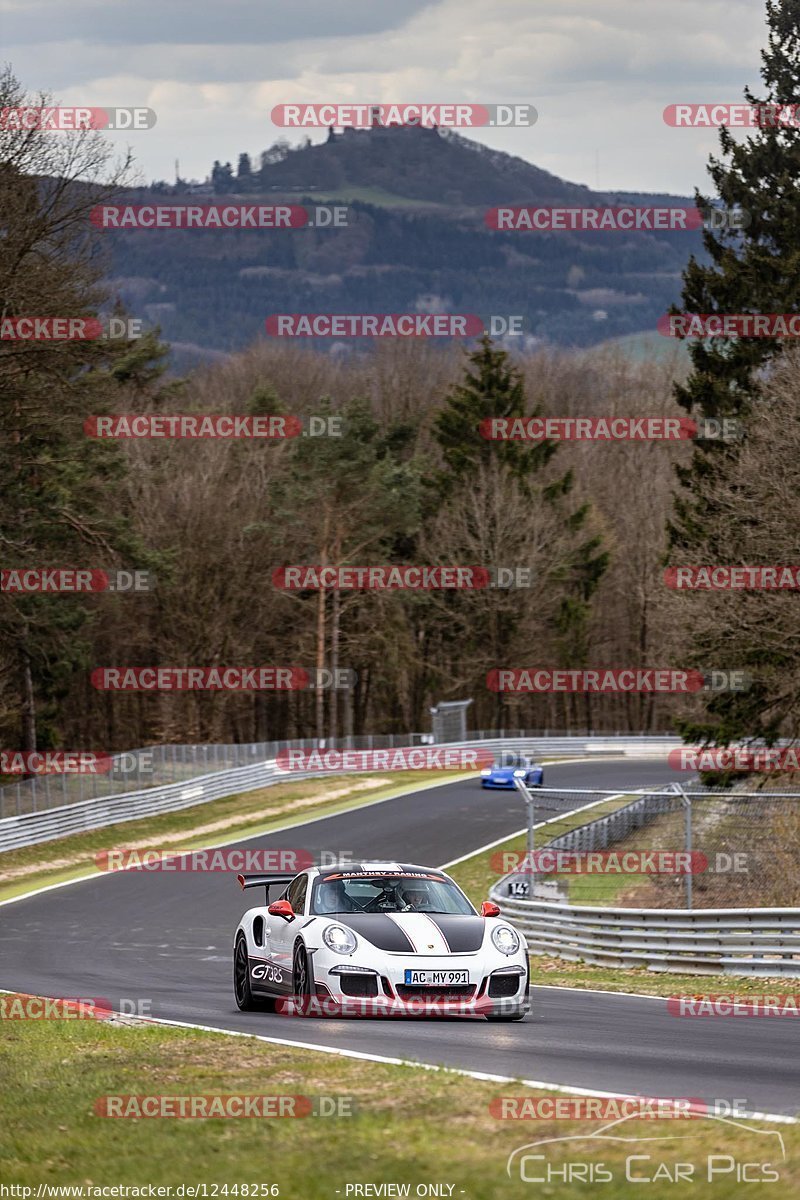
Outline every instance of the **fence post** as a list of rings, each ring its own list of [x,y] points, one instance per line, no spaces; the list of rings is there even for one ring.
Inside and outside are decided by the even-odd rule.
[[[527,824],[526,841],[526,856],[528,868],[531,872],[531,896],[533,896],[533,890],[535,886],[535,873],[533,875],[535,843],[534,816],[534,805],[532,789],[527,788],[523,779],[515,779],[515,785],[525,799]]]
[[[676,782],[671,785],[673,791],[681,797],[684,810],[684,819],[685,849],[689,855],[688,869],[685,877],[686,883],[685,890],[687,910],[691,910],[693,905],[692,880],[692,804],[691,799],[687,794],[681,784]]]

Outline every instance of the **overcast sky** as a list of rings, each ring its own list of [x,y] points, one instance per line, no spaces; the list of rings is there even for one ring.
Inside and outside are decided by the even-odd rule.
[[[147,105],[159,114],[154,130],[114,135],[121,147],[130,143],[145,177],[172,179],[177,156],[183,178],[204,178],[214,159],[233,161],[245,149],[254,157],[286,133],[270,123],[272,106],[292,102],[529,102],[537,107],[540,121],[531,129],[477,131],[468,135],[522,157],[566,179],[601,188],[687,193],[706,182],[705,163],[718,144],[715,131],[666,127],[661,114],[668,103],[738,102],[747,83],[758,91],[761,47],[766,43],[763,0],[533,0],[340,0],[324,3],[319,0],[69,0],[0,0],[0,46],[24,87],[49,90],[62,105]]]

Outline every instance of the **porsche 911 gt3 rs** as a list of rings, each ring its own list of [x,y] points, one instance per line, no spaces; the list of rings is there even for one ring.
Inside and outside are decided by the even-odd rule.
[[[501,917],[499,907],[487,900],[479,914],[453,880],[439,869],[392,862],[350,862],[324,868],[312,867],[297,874],[238,875],[242,888],[265,887],[266,903],[245,911],[234,937],[234,995],[239,1008],[326,1015],[479,1015],[495,1021],[520,1020],[529,1009],[529,974],[527,946],[523,936]],[[270,889],[280,894],[270,902]]]

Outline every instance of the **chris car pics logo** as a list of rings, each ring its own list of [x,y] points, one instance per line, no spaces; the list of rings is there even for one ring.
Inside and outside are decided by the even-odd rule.
[[[786,1162],[785,1143],[779,1131],[754,1127],[725,1117],[711,1114],[694,1118],[690,1131],[659,1135],[634,1133],[636,1115],[620,1118],[592,1132],[537,1140],[519,1147],[508,1156],[506,1174],[525,1183],[554,1186],[560,1184],[625,1182],[629,1184],[680,1183],[684,1185],[770,1183],[780,1179],[779,1166]],[[676,1161],[675,1151],[681,1149],[680,1144],[697,1138],[697,1123],[710,1123],[708,1131],[711,1148],[680,1153],[680,1161]],[[746,1158],[737,1152],[743,1133],[758,1135],[760,1149]]]

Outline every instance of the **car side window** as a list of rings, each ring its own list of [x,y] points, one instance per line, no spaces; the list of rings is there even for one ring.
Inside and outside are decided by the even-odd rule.
[[[294,912],[299,915],[304,912],[308,880],[307,875],[303,874],[292,881],[287,891],[286,897],[290,903]]]

